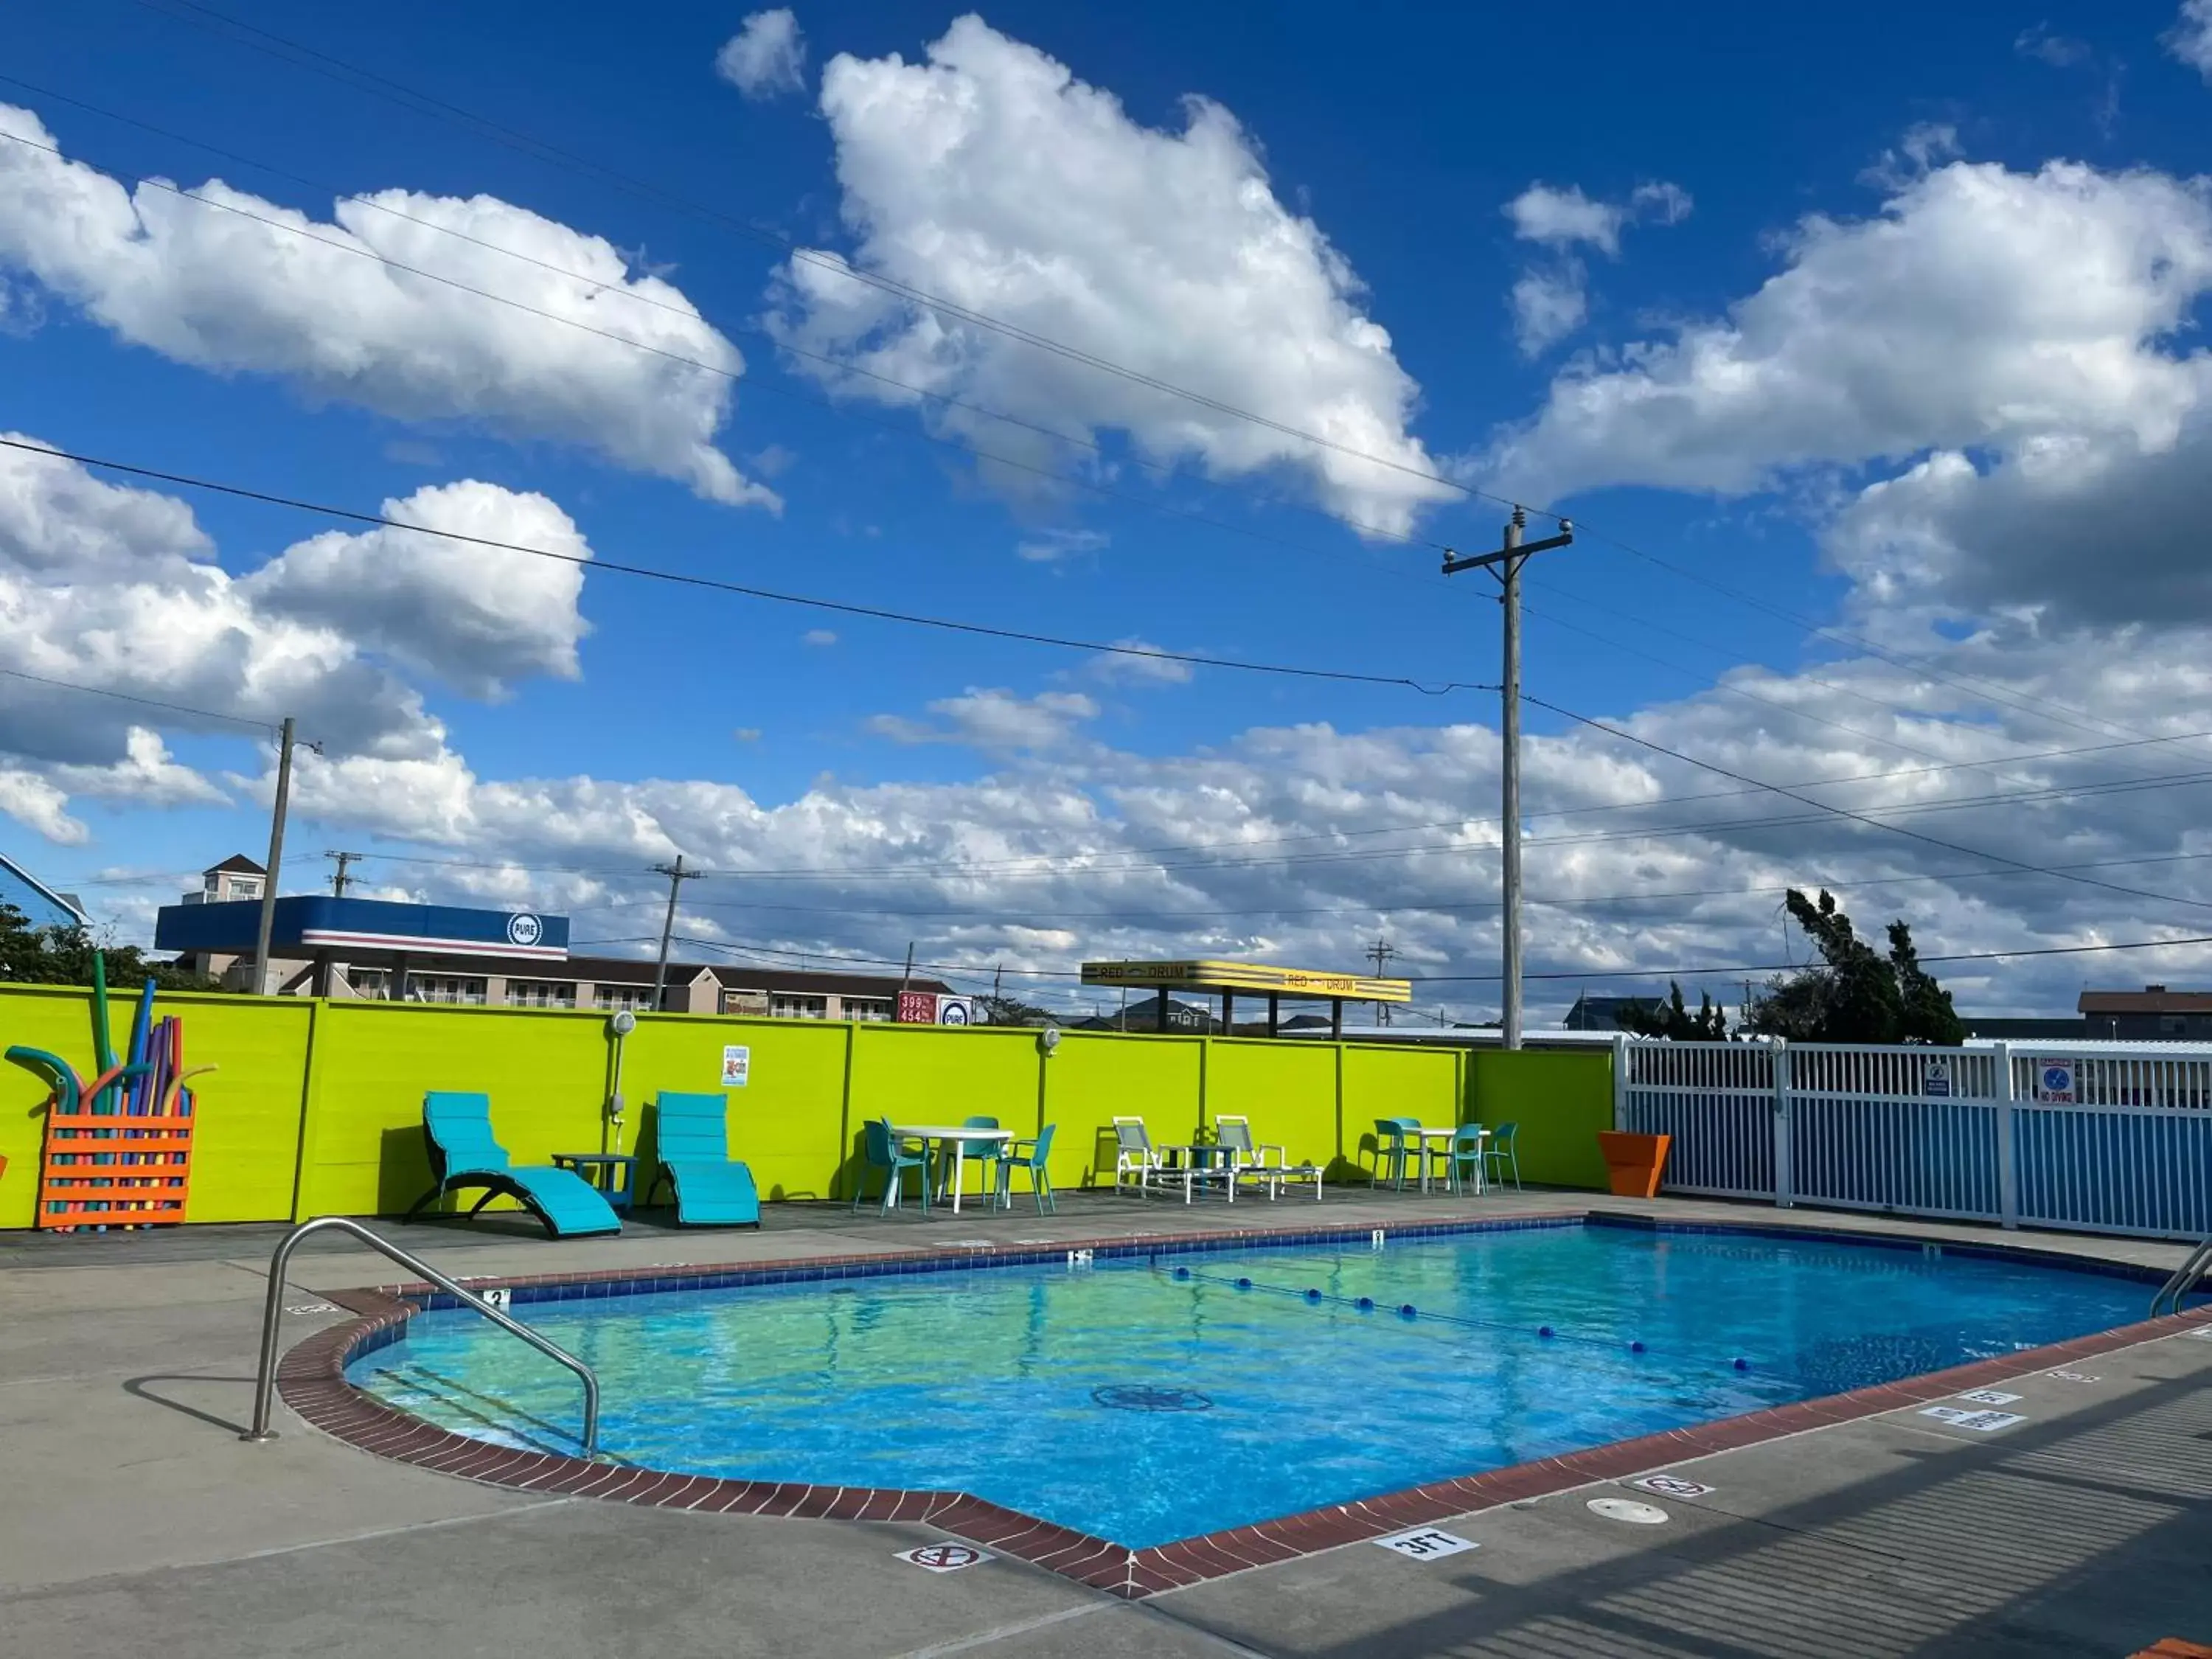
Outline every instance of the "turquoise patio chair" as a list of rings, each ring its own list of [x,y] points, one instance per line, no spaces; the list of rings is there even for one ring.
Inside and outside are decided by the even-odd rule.
[[[972,1160],[984,1166],[981,1175],[989,1179],[995,1179],[1001,1154],[1012,1143],[994,1139],[959,1140],[949,1149],[949,1155],[965,1161]],[[1001,1126],[995,1116],[971,1115],[962,1120],[963,1127],[997,1129]],[[948,1195],[944,1181],[950,1179],[949,1166],[941,1175],[939,1196],[941,1200]]]
[[[468,1213],[472,1218],[496,1196],[512,1196],[534,1214],[550,1237],[563,1237],[620,1232],[622,1223],[604,1196],[574,1172],[549,1166],[515,1166],[493,1133],[488,1095],[477,1092],[431,1091],[424,1097],[423,1127],[434,1184],[409,1211],[403,1220],[413,1223],[429,1205],[450,1192],[481,1188],[485,1194]]]
[[[655,1098],[655,1173],[644,1197],[648,1205],[665,1178],[674,1189],[678,1224],[760,1225],[759,1199],[749,1166],[730,1158],[727,1142],[727,1098],[722,1094],[661,1091]]]
[[[997,1155],[995,1196],[1004,1207],[1012,1208],[1011,1174],[1017,1168],[1028,1170],[1038,1214],[1056,1213],[1056,1199],[1048,1179],[1048,1161],[1055,1125],[1047,1123],[1033,1141],[1008,1143]]]
[[[1488,1145],[1482,1153],[1486,1179],[1501,1184],[1509,1168],[1515,1191],[1522,1190],[1522,1184],[1517,1159],[1517,1121],[1498,1124],[1491,1131]]]
[[[1477,1191],[1483,1187],[1483,1161],[1486,1152],[1486,1129],[1480,1124],[1466,1124],[1457,1130],[1449,1143],[1448,1153],[1448,1183],[1451,1191],[1466,1191],[1469,1174],[1474,1177],[1474,1185]]]
[[[1403,1191],[1408,1153],[1417,1159],[1420,1155],[1419,1123],[1418,1119],[1402,1117],[1374,1119],[1376,1149],[1376,1164],[1370,1173],[1370,1186],[1379,1184],[1382,1177],[1382,1164],[1388,1158],[1394,1190]]]
[[[922,1208],[926,1214],[930,1202],[928,1161],[926,1145],[904,1139],[896,1134],[888,1117],[865,1122],[863,1139],[863,1169],[856,1179],[853,1209],[857,1212],[863,1198],[868,1170],[881,1170],[885,1176],[880,1211],[886,1215],[900,1194],[903,1173],[909,1169],[920,1172],[919,1189]]]

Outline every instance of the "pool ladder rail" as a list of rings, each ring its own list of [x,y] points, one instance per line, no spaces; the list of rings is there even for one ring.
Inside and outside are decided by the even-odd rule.
[[[575,1374],[585,1391],[581,1443],[586,1459],[598,1455],[599,1383],[592,1368],[535,1330],[359,1223],[347,1218],[332,1216],[313,1218],[293,1229],[278,1244],[270,1260],[252,1431],[240,1437],[249,1442],[264,1442],[277,1437],[270,1425],[287,1267],[295,1249],[308,1235],[328,1229],[347,1232],[456,1299],[460,1306],[480,1315]]]
[[[2212,1235],[2197,1243],[2186,1259],[2154,1296],[2149,1307],[2149,1316],[2155,1319],[2165,1314],[2179,1314],[2186,1294],[2212,1270]]]

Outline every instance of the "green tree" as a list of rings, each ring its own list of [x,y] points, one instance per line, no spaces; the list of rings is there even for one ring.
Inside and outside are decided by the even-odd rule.
[[[1666,1001],[1652,1005],[1625,1002],[1617,1011],[1615,1018],[1622,1029],[1643,1036],[1686,1041],[1725,1041],[1728,1036],[1725,1012],[1701,992],[1700,1007],[1695,1014],[1687,1012],[1680,984],[1670,981],[1670,993]]]
[[[150,976],[161,989],[210,991],[222,988],[216,981],[185,971],[171,963],[151,961],[137,947],[96,940],[86,926],[33,927],[21,910],[0,902],[0,981],[89,986],[92,982],[92,959],[96,950],[103,956],[109,986],[134,991]]]
[[[1859,937],[1830,893],[1822,890],[1816,902],[1793,889],[1786,896],[1787,910],[1820,955],[1821,963],[1790,977],[1777,979],[1746,1022],[1748,1030],[1795,1041],[1887,1044],[1912,1041],[1955,1047],[1965,1038],[1949,995],[1921,965],[1906,923],[1896,920],[1886,929],[1890,948],[1886,957]]]

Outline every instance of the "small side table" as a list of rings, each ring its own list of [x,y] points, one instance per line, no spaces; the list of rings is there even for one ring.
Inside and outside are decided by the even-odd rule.
[[[634,1155],[607,1153],[554,1153],[550,1158],[555,1166],[574,1171],[601,1194],[611,1209],[621,1214],[630,1211],[635,1195],[635,1173],[640,1159]]]

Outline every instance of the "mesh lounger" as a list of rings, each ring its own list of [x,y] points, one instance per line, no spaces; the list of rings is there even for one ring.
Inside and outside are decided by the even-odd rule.
[[[679,1224],[758,1225],[760,1222],[758,1193],[747,1164],[730,1158],[727,1146],[726,1097],[720,1093],[662,1092],[656,1099],[656,1153],[658,1168],[647,1195],[648,1203],[664,1176],[674,1188]]]
[[[449,1192],[481,1188],[485,1194],[469,1212],[471,1218],[497,1196],[512,1196],[533,1213],[552,1237],[620,1232],[620,1220],[601,1194],[574,1172],[548,1166],[514,1166],[493,1133],[488,1095],[475,1092],[430,1091],[424,1100],[423,1124],[434,1184],[409,1211],[404,1220],[413,1222],[428,1206]]]

